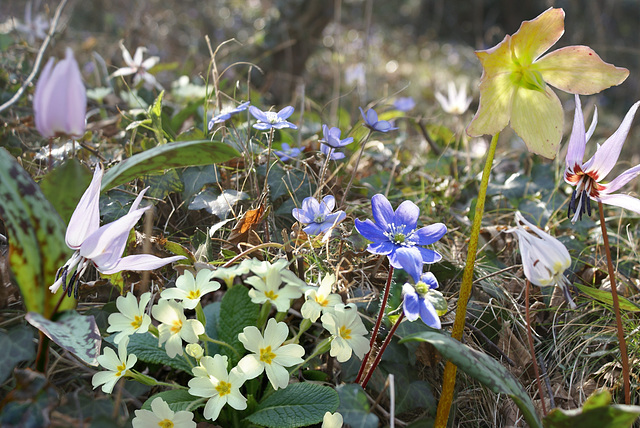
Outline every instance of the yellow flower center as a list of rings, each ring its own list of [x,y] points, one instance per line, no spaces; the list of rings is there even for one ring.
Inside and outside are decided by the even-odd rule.
[[[265,363],[270,364],[272,363],[272,361],[276,356],[276,354],[272,352],[271,346],[267,346],[266,348],[261,348],[260,351],[260,360]]]
[[[218,393],[220,397],[222,397],[231,393],[231,384],[227,382],[223,381],[220,381],[216,387],[215,388],[215,389]]]
[[[327,299],[321,296],[316,296],[316,299],[315,299],[318,304],[323,307],[327,307],[329,302],[328,301]]]
[[[201,295],[199,288],[198,290],[193,291],[193,290],[189,292],[188,296],[186,297],[189,299],[196,299],[200,297]]]
[[[346,340],[351,339],[351,329],[350,329],[343,325],[343,326],[340,327],[339,332],[339,336]]]
[[[274,291],[270,290],[266,292],[265,293],[265,297],[267,297],[267,299],[273,300],[277,299],[278,295]]]
[[[182,326],[182,321],[180,320],[176,320],[172,322],[174,323],[173,324],[171,328],[171,332],[174,334],[178,334],[181,330]]]
[[[174,423],[170,420],[169,419],[165,419],[157,423],[160,428],[172,428],[174,427]]]
[[[122,372],[126,370],[126,364],[124,363],[120,364],[122,365],[117,366],[117,370],[116,375],[118,377],[122,376]]]
[[[137,329],[141,327],[142,321],[142,316],[137,315],[134,317],[134,321],[131,322],[131,326],[135,329]]]

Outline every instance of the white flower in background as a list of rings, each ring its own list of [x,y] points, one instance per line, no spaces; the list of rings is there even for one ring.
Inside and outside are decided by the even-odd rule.
[[[111,393],[117,381],[126,375],[128,370],[132,368],[137,361],[136,355],[127,355],[127,349],[129,338],[125,337],[118,345],[118,355],[111,347],[105,347],[103,354],[97,357],[98,363],[108,371],[96,372],[92,378],[92,384],[94,389],[102,384],[102,391],[106,393]]]
[[[245,375],[247,379],[253,379],[265,371],[270,382],[274,389],[285,388],[289,382],[289,372],[284,368],[303,363],[302,357],[305,352],[302,346],[295,344],[282,345],[287,338],[289,331],[287,324],[283,322],[278,322],[272,317],[268,322],[263,336],[256,326],[249,326],[244,328],[243,332],[239,334],[238,338],[247,350],[254,353],[245,356],[238,362],[238,367]]]
[[[247,408],[247,399],[240,393],[239,388],[245,383],[245,377],[243,373],[235,368],[227,372],[228,357],[217,354],[214,357],[206,356],[201,359],[200,364],[192,370],[195,377],[188,382],[189,390],[189,394],[199,397],[211,397],[207,402],[204,411],[204,417],[212,421],[217,419],[221,410],[227,402],[233,408],[237,410],[243,410]]]
[[[460,115],[467,111],[472,101],[472,97],[467,97],[467,89],[466,84],[462,84],[460,91],[457,90],[455,84],[452,82],[448,82],[448,96],[446,99],[440,92],[436,92],[435,97],[445,112],[455,115]]]
[[[32,2],[28,1],[26,4],[25,11],[24,23],[15,22],[15,29],[26,37],[26,39],[29,45],[33,45],[38,40],[45,40],[50,24],[40,13],[36,14],[35,19],[32,19]]]
[[[515,212],[516,227],[507,230],[507,232],[517,234],[524,273],[527,279],[532,283],[539,286],[551,286],[555,285],[561,288],[571,308],[576,308],[575,304],[571,298],[567,286],[571,284],[564,275],[564,271],[571,266],[572,261],[569,253],[565,246],[558,240],[540,229],[525,219],[520,212]],[[524,227],[528,225],[528,230]]]
[[[187,270],[176,279],[176,287],[163,290],[161,294],[161,299],[175,299],[181,301],[182,306],[186,309],[194,309],[200,301],[201,297],[220,288],[219,282],[211,282],[213,271],[206,269],[202,269],[197,274],[195,278],[191,272]]]
[[[262,304],[269,302],[275,306],[278,312],[286,312],[289,308],[292,299],[296,299],[302,295],[301,288],[307,285],[287,268],[289,262],[285,259],[280,259],[276,263],[272,264],[266,261],[254,263],[250,265],[250,269],[256,276],[249,277],[244,281],[254,287],[249,292],[249,296],[254,304]]]
[[[186,345],[185,350],[185,351],[188,355],[192,357],[198,361],[204,356],[204,349],[197,343],[194,343]]]
[[[343,418],[341,414],[337,412],[333,414],[326,412],[323,418],[323,422],[322,423],[321,428],[341,428],[343,425]]]
[[[132,421],[133,428],[196,428],[197,424],[193,421],[194,413],[187,411],[181,411],[175,412],[171,410],[169,406],[161,397],[156,397],[151,403],[151,411],[147,410],[135,410],[135,417]]]
[[[351,303],[347,305],[341,304],[334,306],[334,310],[323,314],[321,320],[324,328],[327,329],[332,336],[330,355],[336,358],[340,362],[345,362],[350,359],[353,352],[360,359],[370,350],[369,341],[363,337],[368,333],[363,323],[358,314],[355,304]]]
[[[301,311],[302,316],[314,323],[320,316],[323,311],[331,310],[336,305],[342,303],[341,295],[331,293],[333,284],[335,283],[335,275],[329,274],[323,278],[319,287],[317,288],[308,288],[305,294],[305,302],[302,306]]]
[[[246,274],[250,271],[249,265],[243,262],[239,264],[231,267],[220,267],[216,269],[213,273],[212,278],[215,278],[223,280],[229,289],[233,284],[235,277],[240,276]]]
[[[204,327],[200,321],[192,319],[187,319],[183,311],[183,307],[177,302],[173,300],[160,300],[152,309],[152,314],[154,318],[162,323],[158,326],[159,336],[159,346],[166,342],[165,348],[168,356],[172,358],[178,355],[183,355],[182,341],[189,343],[194,343],[198,342],[198,336],[205,332]]]
[[[137,86],[142,80],[147,88],[155,87],[159,90],[163,89],[154,76],[147,71],[155,66],[159,61],[159,56],[152,56],[143,61],[143,56],[147,49],[146,47],[138,47],[133,57],[131,55],[124,45],[121,39],[120,44],[123,58],[127,66],[119,69],[112,74],[111,77],[134,75],[133,86]]]
[[[151,297],[151,293],[147,292],[142,294],[139,301],[133,293],[129,292],[126,296],[119,296],[116,300],[116,306],[119,312],[111,314],[108,319],[109,326],[106,332],[120,332],[114,336],[114,342],[116,345],[124,338],[136,333],[146,333],[151,322],[150,316],[146,314],[146,308]]]

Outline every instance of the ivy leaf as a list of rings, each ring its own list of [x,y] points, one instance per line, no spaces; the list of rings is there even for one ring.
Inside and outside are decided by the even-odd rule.
[[[259,305],[253,303],[248,295],[248,288],[241,286],[234,286],[225,293],[221,303],[217,332],[220,340],[226,342],[238,351],[239,355],[243,355],[246,352],[244,347],[238,338],[238,334],[247,326],[256,325],[259,311]],[[236,365],[239,360],[238,356],[226,347],[221,347],[221,353],[228,356],[232,365]]]
[[[157,393],[148,398],[142,406],[141,408],[145,410],[151,410],[151,404],[155,398],[161,397],[169,406],[171,410],[175,412],[182,411],[192,411],[205,406],[206,401],[202,401],[194,404],[200,397],[195,397],[189,394],[187,390],[181,389],[174,389]]]
[[[102,340],[95,319],[93,315],[87,316],[81,315],[74,311],[65,312],[56,322],[50,320],[35,312],[30,312],[26,314],[25,319],[32,325],[41,331],[54,342],[64,349],[70,352],[87,363],[92,366],[98,366],[97,357],[99,353]]]
[[[184,186],[183,197],[184,200],[188,200],[194,195],[200,192],[205,185],[219,182],[219,174],[215,165],[207,165],[205,166],[195,166],[186,168],[180,175]]]
[[[379,424],[378,417],[371,412],[369,403],[362,387],[358,384],[345,384],[335,387],[339,397],[340,405],[337,411],[343,416],[344,424],[354,427],[369,428],[377,428]]]
[[[0,383],[4,382],[9,376],[14,367],[20,362],[33,360],[36,356],[36,345],[33,341],[34,336],[34,332],[32,328],[25,325],[19,325],[10,329],[6,332],[0,332],[0,349],[4,350],[0,354]]]
[[[333,388],[305,382],[305,383],[290,384],[287,388],[277,390],[258,405],[257,410],[245,419],[255,424],[273,428],[294,428],[321,423],[326,412],[335,412],[339,404],[338,394]]]

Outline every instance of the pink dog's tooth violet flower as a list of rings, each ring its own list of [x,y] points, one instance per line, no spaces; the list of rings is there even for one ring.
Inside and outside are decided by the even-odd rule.
[[[575,187],[569,206],[568,215],[573,224],[586,213],[591,216],[590,199],[596,201],[625,208],[640,214],[640,199],[624,194],[612,194],[640,174],[640,164],[628,169],[607,184],[600,183],[611,171],[617,162],[623,145],[628,134],[636,112],[640,106],[640,101],[635,103],[629,110],[618,129],[602,145],[598,145],[596,152],[589,160],[583,163],[583,159],[587,142],[593,134],[597,121],[597,114],[595,114],[589,129],[585,132],[584,120],[579,97],[575,95],[575,113],[573,127],[568,147],[564,177],[566,182]]]
[[[550,48],[560,39],[564,32],[564,10],[551,7],[531,21],[525,21],[513,36],[507,35],[501,43],[490,49],[475,52],[484,67],[480,85],[480,101],[478,111],[466,130],[470,136],[495,135],[509,124],[524,141],[530,151],[548,158],[555,158],[562,136],[564,120],[561,102],[549,85],[571,94],[590,95],[621,83],[627,78],[629,71],[604,62],[591,48],[584,46],[567,46],[542,56]]]
[[[87,104],[85,87],[83,83],[79,68],[71,49],[67,47],[65,59],[60,61],[54,66],[54,58],[50,58],[43,70],[36,85],[33,104],[36,127],[39,133],[46,138],[50,138],[61,135],[79,138],[85,133],[86,125],[86,110]]]
[[[121,257],[126,245],[130,230],[150,207],[138,208],[145,193],[146,188],[139,194],[133,203],[128,214],[110,223],[100,226],[99,199],[103,170],[99,163],[95,170],[91,183],[80,200],[71,218],[66,232],[65,239],[67,246],[75,252],[63,267],[59,269],[54,284],[50,287],[50,291],[55,294],[61,285],[70,295],[74,286],[90,264],[94,265],[98,271],[107,275],[116,273],[124,270],[134,270],[139,271],[152,270],[186,257],[178,256],[162,258],[147,254],[133,255]],[[67,275],[75,270],[70,280],[67,286]],[[77,296],[78,287],[75,291]]]

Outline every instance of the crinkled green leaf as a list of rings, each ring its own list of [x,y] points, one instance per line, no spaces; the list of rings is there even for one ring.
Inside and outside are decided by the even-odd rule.
[[[61,288],[55,296],[47,288],[54,283],[57,270],[67,261],[71,253],[64,241],[66,226],[54,208],[31,177],[5,149],[0,147],[0,217],[8,230],[9,246],[9,261],[22,295],[27,311],[37,312],[49,317],[62,294]],[[75,299],[65,298],[60,308],[62,310],[75,307]]]
[[[544,428],[571,428],[575,427],[586,428],[618,428],[631,427],[640,415],[640,406],[624,405],[615,404],[611,406],[611,395],[607,390],[597,391],[588,398],[581,409],[564,410],[559,408],[553,409],[544,419]]]
[[[106,172],[102,182],[102,190],[105,191],[117,186],[127,183],[141,176],[174,168],[221,163],[240,156],[237,150],[225,144],[208,140],[200,140],[196,141],[187,141],[175,142],[157,146],[126,159]]]
[[[90,183],[92,178],[92,173],[88,168],[84,166],[76,159],[71,159],[66,161],[61,165],[47,173],[39,183],[40,188],[45,196],[51,203],[62,218],[67,225],[77,205],[77,204]]]
[[[231,345],[242,355],[247,351],[239,340],[238,335],[246,326],[256,325],[260,308],[258,304],[253,303],[248,295],[248,288],[241,286],[234,286],[225,293],[221,302],[220,312],[217,329],[219,339]],[[228,356],[233,366],[239,361],[238,356],[226,347],[221,347],[221,353]]]
[[[345,384],[337,386],[336,390],[339,396],[339,400],[340,404],[337,410],[343,417],[344,423],[352,427],[365,428],[377,428],[379,424],[379,420],[377,416],[371,412],[370,406],[365,393],[360,384]]]
[[[206,322],[205,328],[205,332],[209,338],[213,339],[218,340],[218,334],[217,330],[220,316],[220,312],[221,302],[214,302],[203,307],[203,312],[205,316]],[[209,342],[205,342],[207,349],[207,355],[214,355],[220,352],[218,344]]]
[[[189,394],[187,390],[181,389],[174,389],[154,394],[148,398],[142,406],[142,409],[151,410],[151,404],[155,398],[160,397],[168,404],[171,410],[175,412],[182,411],[192,411],[205,406],[206,401],[202,401],[194,405],[195,401],[200,399],[200,397],[195,397]]]
[[[34,341],[34,332],[32,328],[25,325],[17,325],[5,332],[0,332],[0,349],[3,349],[0,353],[0,383],[4,382],[9,376],[16,365],[20,362],[33,360],[36,356],[36,345]]]
[[[191,367],[185,359],[186,353],[182,356],[178,355],[174,358],[170,358],[165,351],[164,343],[162,347],[158,347],[158,338],[149,333],[135,334],[129,336],[130,340],[127,349],[129,354],[135,354],[138,360],[153,364],[163,364],[171,367],[175,369],[184,371],[191,374]]]
[[[81,315],[74,311],[69,311],[61,316],[59,320],[54,321],[48,320],[38,313],[32,312],[27,313],[25,319],[32,325],[41,331],[54,342],[64,349],[70,352],[87,363],[92,366],[98,366],[97,357],[99,353],[102,339],[94,317]]]
[[[580,284],[574,283],[575,286],[582,292],[597,300],[610,306],[613,306],[613,299],[611,291],[597,289],[592,287]],[[640,312],[640,307],[639,307],[627,299],[622,296],[618,296],[620,309],[630,312]]]
[[[512,398],[522,412],[525,419],[530,427],[543,427],[530,398],[523,387],[511,373],[497,361],[485,354],[472,349],[456,340],[440,332],[425,331],[404,338],[399,342],[414,341],[423,341],[431,344],[446,358],[467,374],[480,382],[494,392],[505,394]]]
[[[293,428],[315,424],[321,422],[326,412],[335,412],[339,404],[338,393],[332,388],[312,383],[290,384],[287,388],[278,390],[269,396],[259,404],[257,410],[245,419],[253,423],[271,428]]]

